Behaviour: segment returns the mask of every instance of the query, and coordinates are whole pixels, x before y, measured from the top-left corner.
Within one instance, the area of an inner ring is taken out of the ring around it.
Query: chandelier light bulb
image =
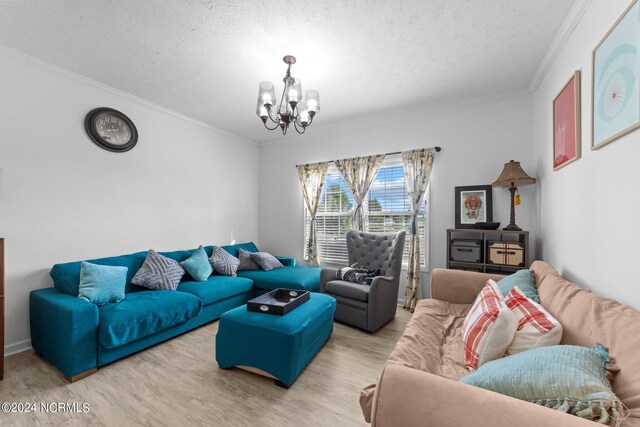
[[[297,110],[298,114],[297,118],[303,127],[306,127],[311,120],[311,118],[307,109],[306,104],[306,99],[303,99],[297,106]]]
[[[266,121],[267,118],[269,114],[267,107],[264,104],[261,98],[258,98],[258,103],[256,112],[258,117]]]
[[[288,103],[294,107],[300,100],[302,96],[301,81],[299,78],[293,78],[293,84],[289,86],[288,95]]]

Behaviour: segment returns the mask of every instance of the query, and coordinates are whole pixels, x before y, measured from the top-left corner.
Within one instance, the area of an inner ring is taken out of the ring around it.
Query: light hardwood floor
[[[97,373],[70,385],[58,371],[30,350],[6,358],[5,380],[0,383],[0,402],[39,402],[88,403],[91,411],[84,413],[0,413],[0,426],[44,425],[99,425],[123,427],[132,425],[167,426],[207,425],[224,426],[340,426],[365,425],[358,402],[360,389],[375,382],[388,356],[403,332],[411,314],[399,307],[396,318],[373,335],[336,322],[331,338],[288,390],[275,386],[273,380],[238,369],[220,370],[215,362],[214,349],[217,321],[102,368]]]

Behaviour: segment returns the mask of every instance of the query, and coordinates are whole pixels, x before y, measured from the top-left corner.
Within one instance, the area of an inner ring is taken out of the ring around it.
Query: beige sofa
[[[460,329],[465,316],[479,291],[490,277],[498,280],[501,276],[453,270],[433,269],[431,283],[431,298],[419,301],[413,316],[387,362],[377,382],[361,391],[360,401],[365,419],[374,426],[435,426],[439,427],[480,426],[515,426],[519,427],[562,426],[594,426],[598,424],[571,415],[458,382],[465,373],[463,345]],[[640,312],[609,299],[602,298],[564,279],[548,263],[537,261],[531,267],[543,306],[562,323],[564,332],[562,343],[585,346],[601,343],[608,347],[621,370],[613,380],[613,390],[630,412],[624,426],[640,426]],[[629,282],[628,287],[637,287],[637,282]]]

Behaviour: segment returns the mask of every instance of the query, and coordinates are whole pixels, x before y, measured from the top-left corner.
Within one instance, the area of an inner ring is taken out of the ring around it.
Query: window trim
[[[423,243],[424,241],[424,263],[420,265],[422,273],[430,271],[430,251],[431,207],[430,199],[431,187],[430,182],[426,190],[423,202],[425,205],[425,214],[424,233],[420,236]],[[302,225],[302,258],[305,262],[309,261],[307,257],[306,250],[307,236],[306,238],[307,222],[307,208],[303,199],[302,201],[302,214],[303,218]],[[402,165],[401,157],[397,159],[391,158],[387,164],[383,163],[382,167],[389,167]],[[329,261],[323,261],[319,259],[319,264],[326,266],[342,266],[341,264]],[[344,213],[339,213],[329,212],[324,214],[326,216],[345,216]],[[408,268],[408,261],[403,260],[401,270],[406,272]],[[409,239],[411,234],[407,233],[405,239]],[[391,213],[393,216],[393,211],[385,211],[385,214]],[[365,197],[365,204],[368,202]],[[403,214],[403,211],[397,214]]]

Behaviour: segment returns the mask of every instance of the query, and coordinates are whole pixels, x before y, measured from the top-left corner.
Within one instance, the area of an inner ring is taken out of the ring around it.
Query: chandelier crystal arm
[[[265,120],[263,120],[263,124],[265,128],[271,131],[277,129],[279,126],[278,122],[273,121],[273,120],[269,117],[275,124],[276,125],[272,128],[268,127],[267,125],[267,121]]]
[[[277,112],[275,117],[276,118],[272,117],[272,112],[274,109],[273,107],[269,107],[268,109],[267,107],[268,118],[272,123],[279,124],[279,116]],[[274,129],[269,129],[271,130],[273,130]],[[270,128],[266,128],[268,129]]]
[[[297,122],[297,120],[295,120],[293,121],[295,130],[300,134],[304,134],[306,130],[306,127],[304,126],[299,126]],[[301,127],[302,131],[300,129]]]

